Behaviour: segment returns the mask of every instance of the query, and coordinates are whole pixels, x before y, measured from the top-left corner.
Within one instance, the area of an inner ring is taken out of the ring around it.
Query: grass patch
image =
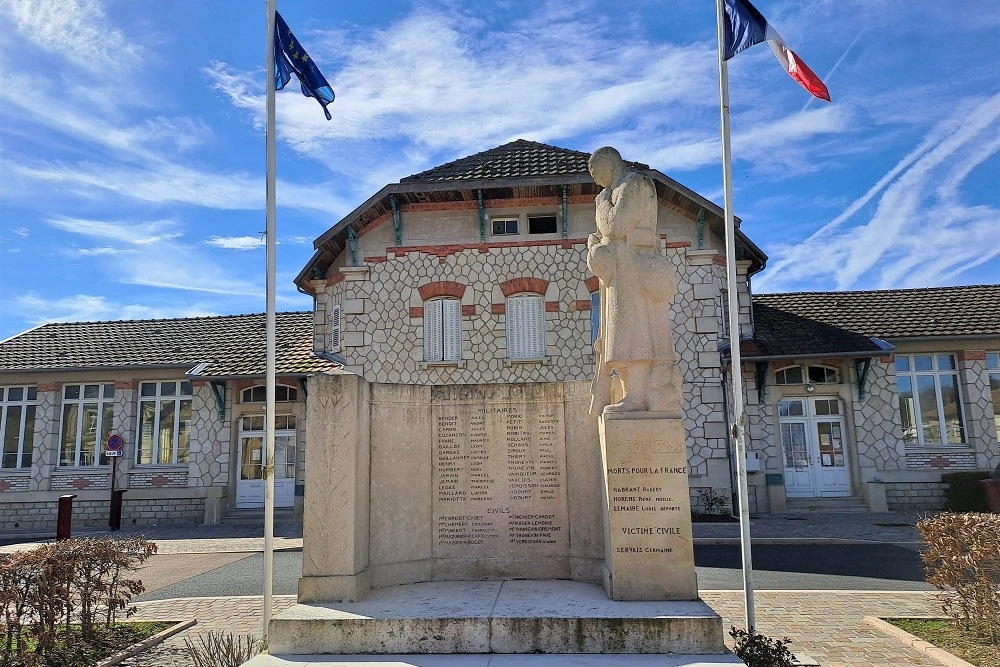
[[[889,618],[887,622],[972,664],[981,667],[1000,667],[1000,646],[985,638],[976,636],[973,632],[965,630],[949,620]]]
[[[149,621],[147,622],[121,622],[107,628],[100,629],[90,641],[84,641],[77,626],[72,626],[68,632],[62,631],[59,635],[59,642],[47,660],[37,664],[46,667],[88,667],[160,632],[174,625],[174,621]],[[30,664],[15,655],[7,655],[6,635],[0,632],[0,667],[19,667]],[[34,638],[29,631],[22,636],[24,643],[23,655],[33,659],[36,645]]]

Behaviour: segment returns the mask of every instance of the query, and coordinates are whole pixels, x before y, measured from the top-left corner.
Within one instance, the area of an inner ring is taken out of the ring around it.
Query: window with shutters
[[[341,305],[332,305],[330,312],[330,346],[329,351],[335,353],[341,351],[342,339],[342,316]]]
[[[545,321],[543,297],[537,293],[508,296],[505,309],[507,338],[508,358],[513,360],[540,359],[545,357]]]
[[[424,303],[424,358],[426,362],[456,362],[462,360],[462,333],[461,300],[452,298],[432,299]]]

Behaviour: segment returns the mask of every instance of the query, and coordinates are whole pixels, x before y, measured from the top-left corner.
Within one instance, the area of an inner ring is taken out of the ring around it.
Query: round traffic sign
[[[123,445],[123,440],[121,436],[117,434],[113,434],[108,437],[107,444],[107,450],[117,451],[122,449]]]

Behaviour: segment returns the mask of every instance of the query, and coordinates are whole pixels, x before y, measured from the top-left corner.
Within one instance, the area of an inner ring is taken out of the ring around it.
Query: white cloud
[[[79,248],[76,252],[78,255],[87,257],[92,256],[112,256],[119,255],[125,252],[130,252],[130,251],[108,246],[103,247],[89,248]]]
[[[182,235],[174,230],[177,224],[171,220],[162,220],[145,222],[89,220],[80,218],[58,217],[47,220],[48,224],[65,231],[97,238],[108,239],[141,246],[154,244],[178,238]]]
[[[218,312],[196,305],[188,305],[172,307],[151,306],[133,303],[116,303],[103,296],[79,294],[52,299],[46,299],[33,292],[16,297],[16,307],[26,315],[28,320],[37,325],[48,322],[100,321],[105,320],[140,319],[153,319],[179,317],[192,317],[214,315]]]
[[[106,71],[109,67],[119,71],[137,58],[141,50],[128,42],[120,31],[109,25],[101,3],[94,0],[0,0],[0,8],[8,14],[21,34],[50,52],[58,53],[77,66],[95,72]]]
[[[1000,218],[1000,208],[963,202],[963,187],[970,174],[1000,153],[1000,93],[986,99],[959,101],[954,107],[961,110],[932,130],[925,139],[839,215],[798,245],[779,247],[759,285],[761,290],[776,291],[832,279],[838,289],[848,289],[863,283],[883,288],[944,284],[966,270],[1000,256],[1000,246],[996,242],[995,222]],[[864,215],[864,219],[853,226],[849,223]]]
[[[223,237],[213,236],[202,242],[206,245],[231,250],[253,250],[261,248],[265,246],[265,242],[261,237],[247,236]]]
[[[75,218],[56,218],[48,220],[49,224],[65,232],[113,241],[126,250],[118,255],[113,267],[105,268],[111,278],[121,283],[198,292],[246,296],[256,296],[262,292],[261,287],[232,275],[210,257],[178,242],[182,235],[175,230],[176,223],[170,220],[148,221],[106,221]]]

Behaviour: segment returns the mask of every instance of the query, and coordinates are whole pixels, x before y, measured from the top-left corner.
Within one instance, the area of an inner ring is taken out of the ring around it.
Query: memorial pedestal
[[[608,596],[615,600],[697,600],[698,592],[694,563],[687,462],[683,420],[663,413],[627,412],[603,414],[600,419],[600,437],[604,467],[605,553],[604,583]]]

